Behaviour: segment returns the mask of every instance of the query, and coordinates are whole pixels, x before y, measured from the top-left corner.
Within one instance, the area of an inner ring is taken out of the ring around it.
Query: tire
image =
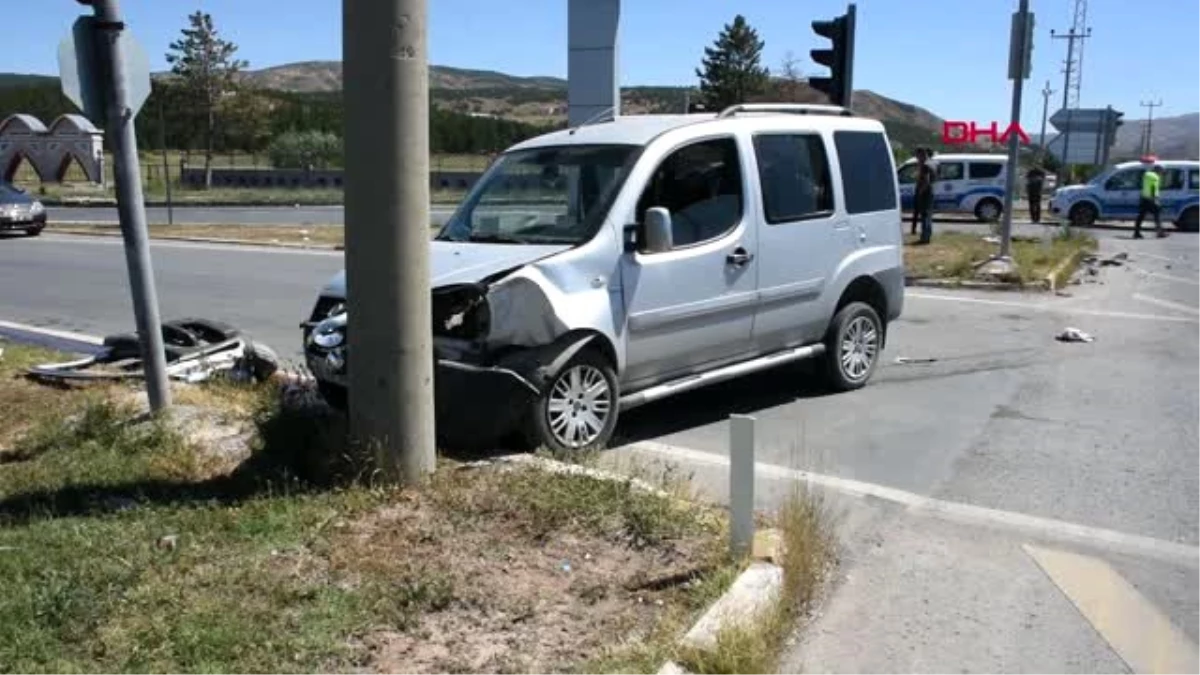
[[[991,198],[980,200],[976,206],[974,211],[976,219],[982,222],[996,222],[1002,214],[1003,206],[1001,202]]]
[[[824,358],[827,380],[834,391],[842,392],[861,388],[870,380],[878,364],[884,333],[884,326],[877,312],[868,304],[861,302],[851,302],[837,312],[831,323],[825,339],[826,353]]]
[[[1176,222],[1176,228],[1182,231],[1189,232],[1196,232],[1200,226],[1198,226],[1198,209],[1195,205],[1185,210]]]
[[[1071,225],[1079,227],[1087,227],[1093,225],[1096,221],[1098,217],[1098,212],[1095,206],[1089,203],[1085,202],[1072,206],[1069,212],[1069,218]]]
[[[43,229],[42,227],[33,227],[25,230],[25,235],[28,237],[36,237],[40,235]]]
[[[567,362],[547,383],[541,395],[532,403],[527,424],[527,439],[537,446],[543,446],[555,453],[561,453],[603,447],[611,438],[618,419],[619,388],[616,374],[610,361],[596,350],[584,348]],[[594,398],[589,399],[585,389],[600,386]],[[592,412],[590,423],[585,415]]]

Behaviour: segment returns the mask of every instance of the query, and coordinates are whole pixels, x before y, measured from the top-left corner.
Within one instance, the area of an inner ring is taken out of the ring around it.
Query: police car
[[[1008,159],[1007,155],[991,154],[937,154],[928,161],[936,171],[933,209],[934,213],[952,213],[973,214],[979,221],[990,222],[998,220],[1003,210],[1005,171]],[[902,208],[910,212],[914,204],[914,194],[917,171],[917,162],[915,158],[905,162],[897,171]]]
[[[1138,213],[1143,173],[1155,164],[1141,161],[1132,161],[1115,165],[1085,184],[1068,186],[1056,190],[1049,203],[1049,213],[1058,219],[1066,218],[1075,226],[1088,226],[1099,220],[1133,221]],[[1156,162],[1164,171],[1160,187],[1161,219],[1165,222],[1173,223],[1178,230],[1196,231],[1198,207],[1200,203],[1200,161],[1188,160],[1161,160]]]

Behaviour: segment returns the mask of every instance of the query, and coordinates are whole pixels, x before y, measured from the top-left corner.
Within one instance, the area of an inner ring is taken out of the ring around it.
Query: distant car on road
[[[1086,184],[1066,186],[1055,191],[1049,202],[1049,213],[1056,218],[1066,218],[1074,226],[1089,226],[1100,220],[1132,221],[1137,217],[1143,173],[1152,165],[1141,161],[1132,161],[1116,165],[1098,175]],[[1173,223],[1178,230],[1193,232],[1197,231],[1198,208],[1200,208],[1200,160],[1163,160],[1156,163],[1165,169],[1161,186],[1162,221]]]
[[[42,203],[20,188],[6,182],[0,182],[0,232],[15,231],[22,231],[31,236],[38,236],[46,225],[46,212]]]
[[[523,429],[526,440],[558,450],[605,445],[613,432],[619,411],[737,376],[808,358],[819,359],[832,390],[846,391],[864,386],[876,370],[890,323],[902,314],[904,280],[899,202],[892,151],[883,124],[832,106],[745,104],[713,114],[627,116],[539,136],[507,150],[479,180],[430,246],[438,428],[497,434]],[[347,365],[345,273],[337,275],[321,292],[303,332],[306,360],[327,399],[336,405],[346,400]]]
[[[981,222],[994,222],[1002,216],[1007,155],[989,154],[958,154],[950,153],[935,155],[928,161],[935,171],[933,212],[938,213],[951,213],[972,214]],[[897,171],[902,207],[905,211],[911,211],[914,204],[914,193],[917,170],[917,159],[909,159]]]

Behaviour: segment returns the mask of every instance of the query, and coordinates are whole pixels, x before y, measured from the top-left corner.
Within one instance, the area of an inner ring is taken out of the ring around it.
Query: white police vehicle
[[[994,222],[1002,215],[1003,207],[1005,172],[1008,159],[1007,155],[991,154],[940,154],[932,157],[929,161],[936,171],[933,209],[934,213],[952,213],[973,214],[979,221]],[[897,172],[902,208],[906,211],[912,211],[914,204],[914,193],[917,174],[917,162],[915,158],[903,163]]]
[[[1133,221],[1138,214],[1143,173],[1154,165],[1139,160],[1114,165],[1085,184],[1068,186],[1056,190],[1049,203],[1049,212],[1052,217],[1069,220],[1074,226],[1088,226],[1099,220]],[[1161,160],[1156,163],[1165,169],[1160,185],[1161,219],[1174,224],[1177,229],[1185,231],[1196,231],[1198,207],[1200,203],[1200,160]]]

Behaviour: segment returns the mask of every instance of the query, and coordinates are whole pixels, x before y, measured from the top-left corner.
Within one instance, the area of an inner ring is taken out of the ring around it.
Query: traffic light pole
[[[429,102],[427,28],[427,0],[342,0],[346,164],[345,211],[345,254],[348,319],[348,401],[352,437],[373,447],[380,471],[387,480],[413,484],[432,471],[436,461],[433,386],[432,318],[428,252],[429,198]]]
[[[98,54],[106,74],[103,83],[107,105],[107,127],[114,158],[114,179],[135,317],[150,408],[154,412],[165,410],[171,404],[161,324],[149,249],[144,200],[134,124],[134,114],[130,107],[128,75],[118,36],[123,29],[117,0],[91,0],[80,4],[90,4],[93,8],[98,33],[96,41]]]

